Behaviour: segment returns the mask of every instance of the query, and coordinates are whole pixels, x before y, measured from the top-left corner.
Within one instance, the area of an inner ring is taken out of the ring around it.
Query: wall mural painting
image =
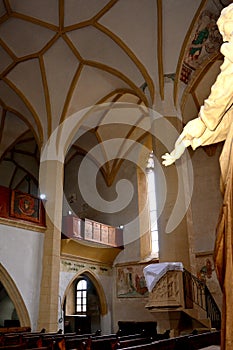
[[[209,258],[208,257],[205,261],[205,264],[202,266],[201,267],[198,272],[197,275],[198,278],[205,283],[206,283],[206,280],[212,278],[212,274],[214,270],[213,264]]]
[[[191,35],[191,42],[188,44],[181,70],[180,80],[186,84],[190,81],[191,77],[195,70],[203,64],[203,62],[210,58],[211,55],[219,51],[220,46],[222,42],[222,38],[218,30],[216,22],[219,16],[219,12],[216,14],[211,11],[206,9],[200,15],[195,26],[193,31],[193,35]]]
[[[221,309],[222,305],[222,293],[217,277],[216,272],[214,268],[213,255],[212,253],[208,254],[204,253],[199,253],[197,257],[196,255],[197,271],[197,276],[202,282],[206,284],[206,285],[210,291],[220,309]]]
[[[143,269],[146,265],[129,265],[131,266],[127,266],[117,267],[117,297],[120,298],[129,298],[148,297],[148,290],[146,284],[145,277],[144,279]]]

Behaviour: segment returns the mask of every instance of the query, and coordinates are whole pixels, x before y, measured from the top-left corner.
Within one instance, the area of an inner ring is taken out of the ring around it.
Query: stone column
[[[44,193],[46,196],[45,204],[46,214],[46,222],[47,228],[45,232],[44,242],[43,263],[43,268],[41,285],[39,314],[38,325],[38,330],[45,328],[47,332],[53,332],[58,330],[58,312],[59,290],[60,255],[61,234],[62,214],[63,188],[63,163],[55,160],[49,160],[41,162],[40,171],[40,193]]]
[[[183,262],[184,265],[189,271],[192,264],[190,252],[190,228],[192,227],[192,223],[189,218],[189,206],[187,197],[189,192],[189,182],[191,182],[191,178],[189,174],[185,173],[186,165],[182,166],[181,160],[168,168],[161,166],[161,171],[156,173],[156,190],[158,211],[160,214],[158,221],[159,237],[159,262]],[[160,163],[162,163],[161,157],[167,150],[172,148],[178,134],[174,129],[179,129],[179,125],[177,118],[171,117],[172,118],[166,117],[156,120],[153,126],[155,129],[155,135],[163,135],[163,139],[160,141],[157,137],[153,141],[153,147],[155,155]],[[175,220],[170,220],[174,207],[176,211],[172,218]]]

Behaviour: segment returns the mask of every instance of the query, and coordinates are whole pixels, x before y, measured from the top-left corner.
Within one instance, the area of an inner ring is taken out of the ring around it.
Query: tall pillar
[[[167,167],[161,165],[161,171],[155,173],[157,204],[160,215],[158,219],[159,239],[159,262],[175,262],[182,261],[184,265],[189,271],[192,264],[192,257],[190,243],[190,226],[192,227],[189,216],[189,206],[187,198],[190,190],[191,177],[185,173],[186,165],[182,166],[182,159],[171,166]],[[156,120],[153,126],[155,129],[155,135],[163,135],[163,139],[154,138],[153,145],[154,152],[160,164],[162,161],[161,156],[173,147],[178,136],[176,129],[179,129],[179,121],[175,117],[166,117]]]
[[[43,263],[43,267],[41,284],[38,329],[44,328],[49,332],[53,332],[58,330],[58,312],[59,290],[60,255],[61,234],[62,214],[63,188],[63,174],[64,168],[63,163],[56,160],[49,160],[41,163],[40,170],[40,193],[44,193],[46,196],[45,204],[46,214],[46,223],[47,227],[44,238]]]

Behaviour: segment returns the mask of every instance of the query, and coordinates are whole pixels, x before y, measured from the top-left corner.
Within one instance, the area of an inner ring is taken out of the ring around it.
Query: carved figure
[[[231,113],[226,113],[230,110],[233,100],[233,4],[230,4],[229,6],[223,9],[217,23],[220,32],[223,38],[223,43],[220,50],[224,57],[224,61],[220,68],[221,71],[211,89],[211,92],[208,98],[204,102],[200,109],[198,117],[188,122],[184,128],[180,136],[175,144],[175,149],[169,154],[167,153],[161,157],[164,159],[163,164],[166,166],[171,164],[182,155],[186,147],[190,146],[195,150],[198,146],[211,144],[225,140],[230,128],[231,120]]]
[[[223,293],[221,349],[224,350],[233,350],[233,330],[232,326],[233,322],[233,280],[232,276],[233,270],[233,106],[232,108],[233,100],[233,4],[231,4],[223,9],[217,23],[220,32],[223,38],[223,43],[220,50],[224,57],[224,61],[220,68],[220,72],[212,88],[209,96],[204,102],[200,109],[198,117],[188,122],[175,144],[175,147],[173,151],[162,156],[164,165],[168,166],[173,163],[182,155],[186,147],[190,146],[194,149],[201,145],[207,145],[225,140],[224,146],[220,157],[221,177],[221,188],[223,195],[223,204],[217,228],[217,232],[214,255],[214,259],[217,276]]]

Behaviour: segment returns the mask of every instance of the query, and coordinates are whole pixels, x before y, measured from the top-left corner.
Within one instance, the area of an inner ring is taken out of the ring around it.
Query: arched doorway
[[[24,302],[14,282],[4,267],[0,263],[0,326],[18,326],[25,327],[23,326],[30,327],[32,323],[30,322],[29,315]]]
[[[0,327],[16,327],[20,326],[19,318],[16,311],[15,307],[12,301],[3,285],[0,280]]]
[[[104,294],[99,284],[93,277],[90,273],[84,272],[76,277],[72,282],[68,288],[65,297],[63,305],[64,319],[64,333],[73,332],[78,332],[81,334],[86,334],[98,332],[101,328],[101,315],[106,314],[106,304]]]

